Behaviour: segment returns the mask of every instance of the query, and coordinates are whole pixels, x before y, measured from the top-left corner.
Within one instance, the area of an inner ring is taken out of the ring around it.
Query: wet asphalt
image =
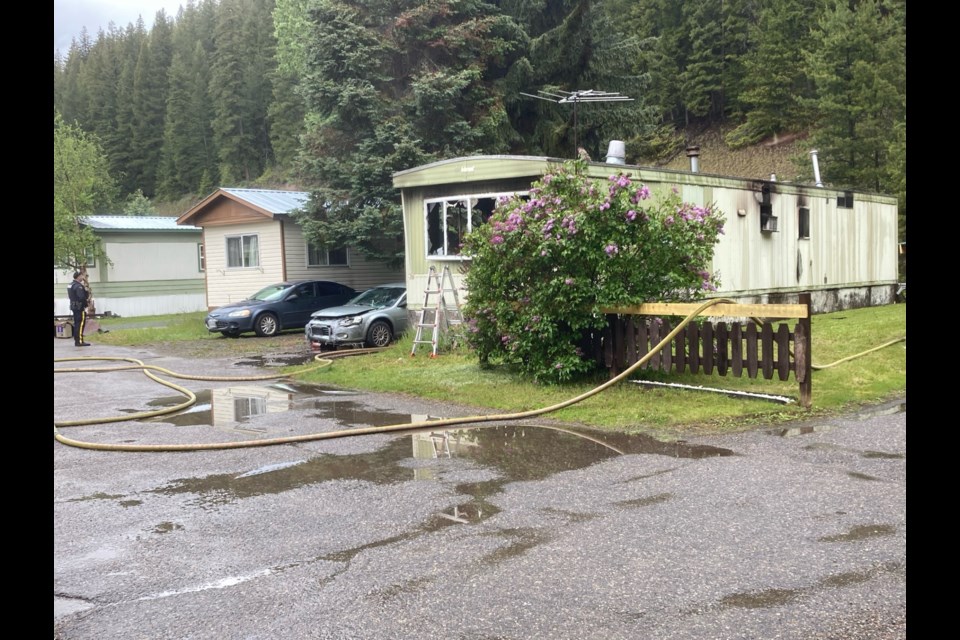
[[[467,430],[384,433],[252,448],[174,452],[101,451],[54,442],[54,638],[71,639],[402,639],[797,639],[893,640],[906,637],[906,398],[841,417],[674,443],[577,430],[553,422],[489,423]],[[142,419],[141,413],[181,403],[184,395],[135,371],[54,373],[54,433],[88,443],[203,443],[280,437],[470,414],[466,408],[400,397],[269,382],[166,379],[197,394],[197,404],[175,415]],[[55,362],[68,357],[134,358],[187,376],[270,376],[269,367],[235,360],[192,360],[103,345],[81,348],[55,338],[54,368],[121,367],[126,361]],[[117,416],[123,421],[55,428],[60,423]]]

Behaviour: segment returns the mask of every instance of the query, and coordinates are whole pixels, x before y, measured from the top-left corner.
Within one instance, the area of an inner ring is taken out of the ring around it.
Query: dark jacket
[[[87,291],[81,282],[74,280],[68,288],[68,296],[70,303],[70,309],[73,311],[77,311],[85,309],[87,308],[89,295]]]

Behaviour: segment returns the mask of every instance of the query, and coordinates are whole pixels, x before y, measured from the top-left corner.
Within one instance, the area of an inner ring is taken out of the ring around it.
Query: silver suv
[[[394,283],[374,287],[358,295],[342,306],[326,308],[313,313],[305,328],[306,339],[311,349],[320,350],[325,347],[334,348],[345,345],[376,347],[385,347],[406,331],[408,324],[405,283]]]

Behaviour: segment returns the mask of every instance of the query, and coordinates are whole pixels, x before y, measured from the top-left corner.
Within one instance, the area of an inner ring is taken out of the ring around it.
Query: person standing
[[[85,342],[83,334],[86,317],[86,312],[89,301],[89,294],[82,281],[82,274],[79,270],[73,273],[73,281],[68,288],[68,296],[70,304],[70,308],[73,314],[73,333],[75,346],[80,347],[92,346],[89,343]]]

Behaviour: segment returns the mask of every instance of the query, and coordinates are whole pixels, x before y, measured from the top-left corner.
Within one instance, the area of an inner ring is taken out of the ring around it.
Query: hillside
[[[791,134],[764,141],[757,145],[733,150],[724,143],[725,129],[713,128],[705,131],[687,134],[687,145],[700,146],[699,171],[703,173],[757,179],[769,179],[771,174],[775,174],[780,181],[795,182],[812,181],[812,164],[809,158],[810,147],[806,140],[806,134]],[[654,165],[666,169],[690,170],[690,159],[686,157],[685,149],[681,149],[671,157]],[[802,165],[795,163],[793,158],[800,158]]]

